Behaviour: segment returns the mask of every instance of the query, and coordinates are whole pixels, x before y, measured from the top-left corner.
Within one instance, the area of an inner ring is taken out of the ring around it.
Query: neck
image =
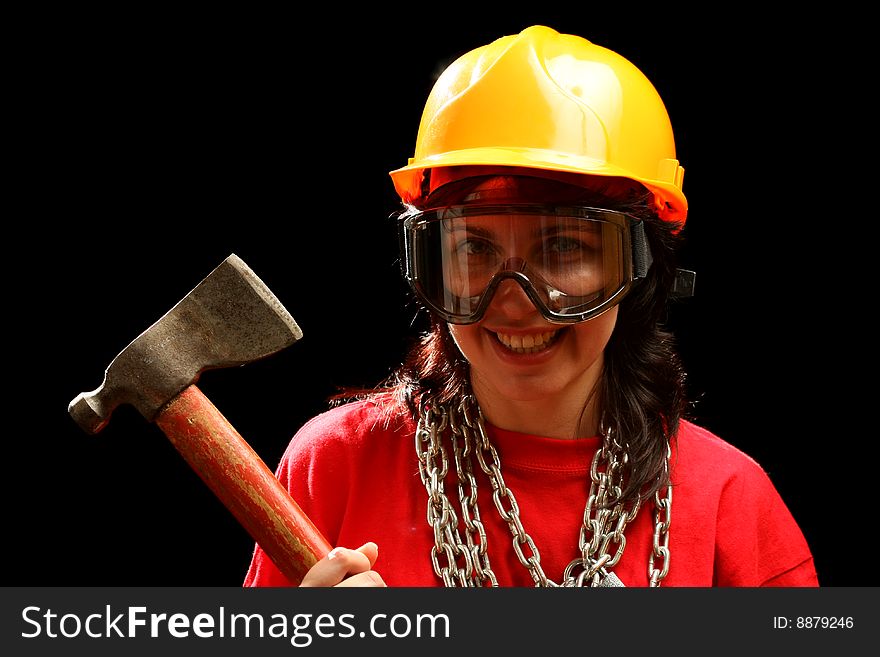
[[[561,439],[571,439],[598,436],[600,412],[599,405],[595,395],[597,380],[587,389],[591,391],[586,397],[582,394],[571,394],[565,391],[559,394],[534,399],[522,400],[514,399],[498,394],[479,377],[472,374],[471,379],[472,388],[485,418],[489,423],[501,429],[545,437]]]

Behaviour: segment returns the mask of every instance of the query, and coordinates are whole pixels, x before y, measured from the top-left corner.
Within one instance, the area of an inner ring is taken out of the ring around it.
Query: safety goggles
[[[404,275],[418,297],[432,310],[448,322],[459,324],[473,323],[481,319],[500,283],[508,278],[516,281],[547,320],[559,323],[572,323],[588,320],[602,313],[620,301],[634,281],[645,276],[652,261],[642,222],[624,213],[597,208],[522,204],[489,206],[455,206],[400,215]]]

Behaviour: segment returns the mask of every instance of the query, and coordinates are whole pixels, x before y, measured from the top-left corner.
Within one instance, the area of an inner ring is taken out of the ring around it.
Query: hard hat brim
[[[683,224],[687,216],[688,202],[681,189],[684,169],[678,165],[677,160],[668,160],[663,163],[663,174],[670,180],[644,178],[635,176],[629,171],[599,159],[582,156],[574,156],[548,150],[492,147],[468,149],[446,152],[418,160],[412,160],[405,166],[390,172],[395,189],[403,202],[417,204],[422,194],[422,182],[425,171],[433,168],[456,166],[510,166],[588,175],[621,177],[639,182],[654,194],[656,209],[662,219]]]

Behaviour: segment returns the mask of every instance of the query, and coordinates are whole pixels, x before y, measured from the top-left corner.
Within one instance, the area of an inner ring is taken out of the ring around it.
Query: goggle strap
[[[696,274],[693,270],[677,269],[676,274],[670,294],[671,298],[680,299],[691,297],[694,295],[695,279]]]
[[[653,260],[649,245],[646,236],[643,222],[637,221],[631,227],[631,232],[633,259],[633,276],[638,279],[646,277]]]

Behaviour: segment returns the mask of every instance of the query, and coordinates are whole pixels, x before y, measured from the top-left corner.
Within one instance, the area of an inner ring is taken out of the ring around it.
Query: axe
[[[70,402],[68,412],[85,432],[96,434],[107,424],[115,407],[128,403],[163,431],[177,450],[277,566],[290,580],[299,583],[308,569],[328,552],[332,547],[255,452],[195,384],[205,370],[242,365],[272,355],[297,341],[303,334],[293,318],[260,279],[233,253],[177,304],[118,354],[106,369],[102,385],[93,391],[81,393]]]

